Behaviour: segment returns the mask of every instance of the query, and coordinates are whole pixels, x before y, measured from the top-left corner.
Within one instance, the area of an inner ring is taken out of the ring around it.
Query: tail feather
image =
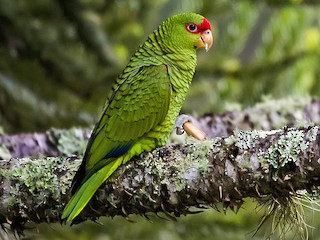
[[[85,165],[85,161],[83,161],[80,166],[76,173],[76,174],[73,179],[71,186],[71,193],[74,195],[81,186],[86,175]]]
[[[87,204],[93,196],[97,190],[107,178],[109,178],[112,173],[121,165],[122,161],[122,156],[114,161],[108,164],[95,173],[86,181],[83,184],[77,191],[66,206],[62,214],[62,219],[67,218],[68,221],[72,221],[76,217],[77,217]]]

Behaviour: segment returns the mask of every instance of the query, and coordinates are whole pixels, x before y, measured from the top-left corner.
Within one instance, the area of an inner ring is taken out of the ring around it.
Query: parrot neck
[[[195,72],[196,64],[196,55],[192,56],[192,55],[173,53],[175,54],[168,54],[163,57],[168,59],[170,63],[170,65],[168,65],[168,73],[170,77],[173,88],[177,93],[178,91],[183,89],[187,87],[191,84],[192,79]]]
[[[172,46],[164,41],[159,37],[159,34],[156,30],[154,33],[150,34],[147,40],[138,50],[134,55],[134,57],[141,58],[144,66],[153,65],[163,65],[167,66],[169,75],[174,82],[172,83],[174,88],[179,87],[179,83],[175,84],[175,82],[183,82],[189,85],[190,84],[195,71],[197,58],[195,49],[184,49]]]
[[[145,43],[142,46],[145,50],[153,52],[154,55],[158,55],[159,56],[175,54],[184,56],[183,57],[183,61],[184,61],[188,58],[196,59],[196,49],[194,48],[190,48],[182,47],[185,45],[181,44],[174,44],[172,38],[171,40],[172,34],[172,30],[169,25],[163,24],[151,34],[149,36]],[[182,43],[184,42],[182,38],[179,42]]]
[[[196,49],[188,49],[180,48],[172,45],[163,39],[163,32],[160,28],[150,34],[147,40],[141,47],[136,54],[143,58],[144,65],[163,65],[167,66],[167,70],[170,77],[173,89],[176,92],[183,92],[183,95],[185,95],[188,89],[193,77],[195,71],[197,59],[196,53]]]

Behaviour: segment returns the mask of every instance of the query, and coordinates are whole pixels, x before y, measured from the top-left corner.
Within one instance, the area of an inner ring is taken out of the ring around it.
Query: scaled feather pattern
[[[71,221],[78,216],[88,203],[101,184],[106,181],[119,166],[129,161],[132,157],[161,146],[165,145],[173,128],[176,118],[180,111],[195,72],[197,58],[196,50],[200,48],[210,49],[213,41],[210,22],[201,15],[193,13],[185,13],[170,17],[161,24],[136,51],[123,71],[116,80],[101,116],[93,131],[87,146],[82,163],[73,180],[72,187],[73,196],[63,211],[62,218]]]

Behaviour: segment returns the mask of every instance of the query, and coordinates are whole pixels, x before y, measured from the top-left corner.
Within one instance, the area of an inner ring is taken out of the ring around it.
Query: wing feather
[[[136,71],[134,76],[131,76],[119,86],[111,98],[91,136],[85,155],[86,167],[87,170],[93,168],[98,162],[103,160],[110,152],[117,152],[116,148],[121,148],[128,151],[128,148],[123,146],[131,146],[140,138],[147,133],[161,122],[162,122],[168,112],[171,90],[170,80],[164,64],[159,66],[151,66],[143,67]]]

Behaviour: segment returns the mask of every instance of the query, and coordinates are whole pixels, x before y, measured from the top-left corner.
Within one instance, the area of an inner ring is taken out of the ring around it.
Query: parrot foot
[[[188,122],[192,122],[193,118],[194,117],[190,117],[192,116],[185,114],[181,114],[183,115],[179,115],[177,118],[174,126],[176,130],[176,134],[179,135],[185,134],[184,133],[185,131],[183,125],[184,127],[184,124]]]
[[[201,141],[205,140],[206,139],[206,135],[202,130],[195,126],[192,122],[193,122],[197,121],[191,116],[184,114],[181,115],[177,117],[177,118],[174,126],[176,130],[176,134],[178,135],[182,135],[185,132],[189,135]]]

